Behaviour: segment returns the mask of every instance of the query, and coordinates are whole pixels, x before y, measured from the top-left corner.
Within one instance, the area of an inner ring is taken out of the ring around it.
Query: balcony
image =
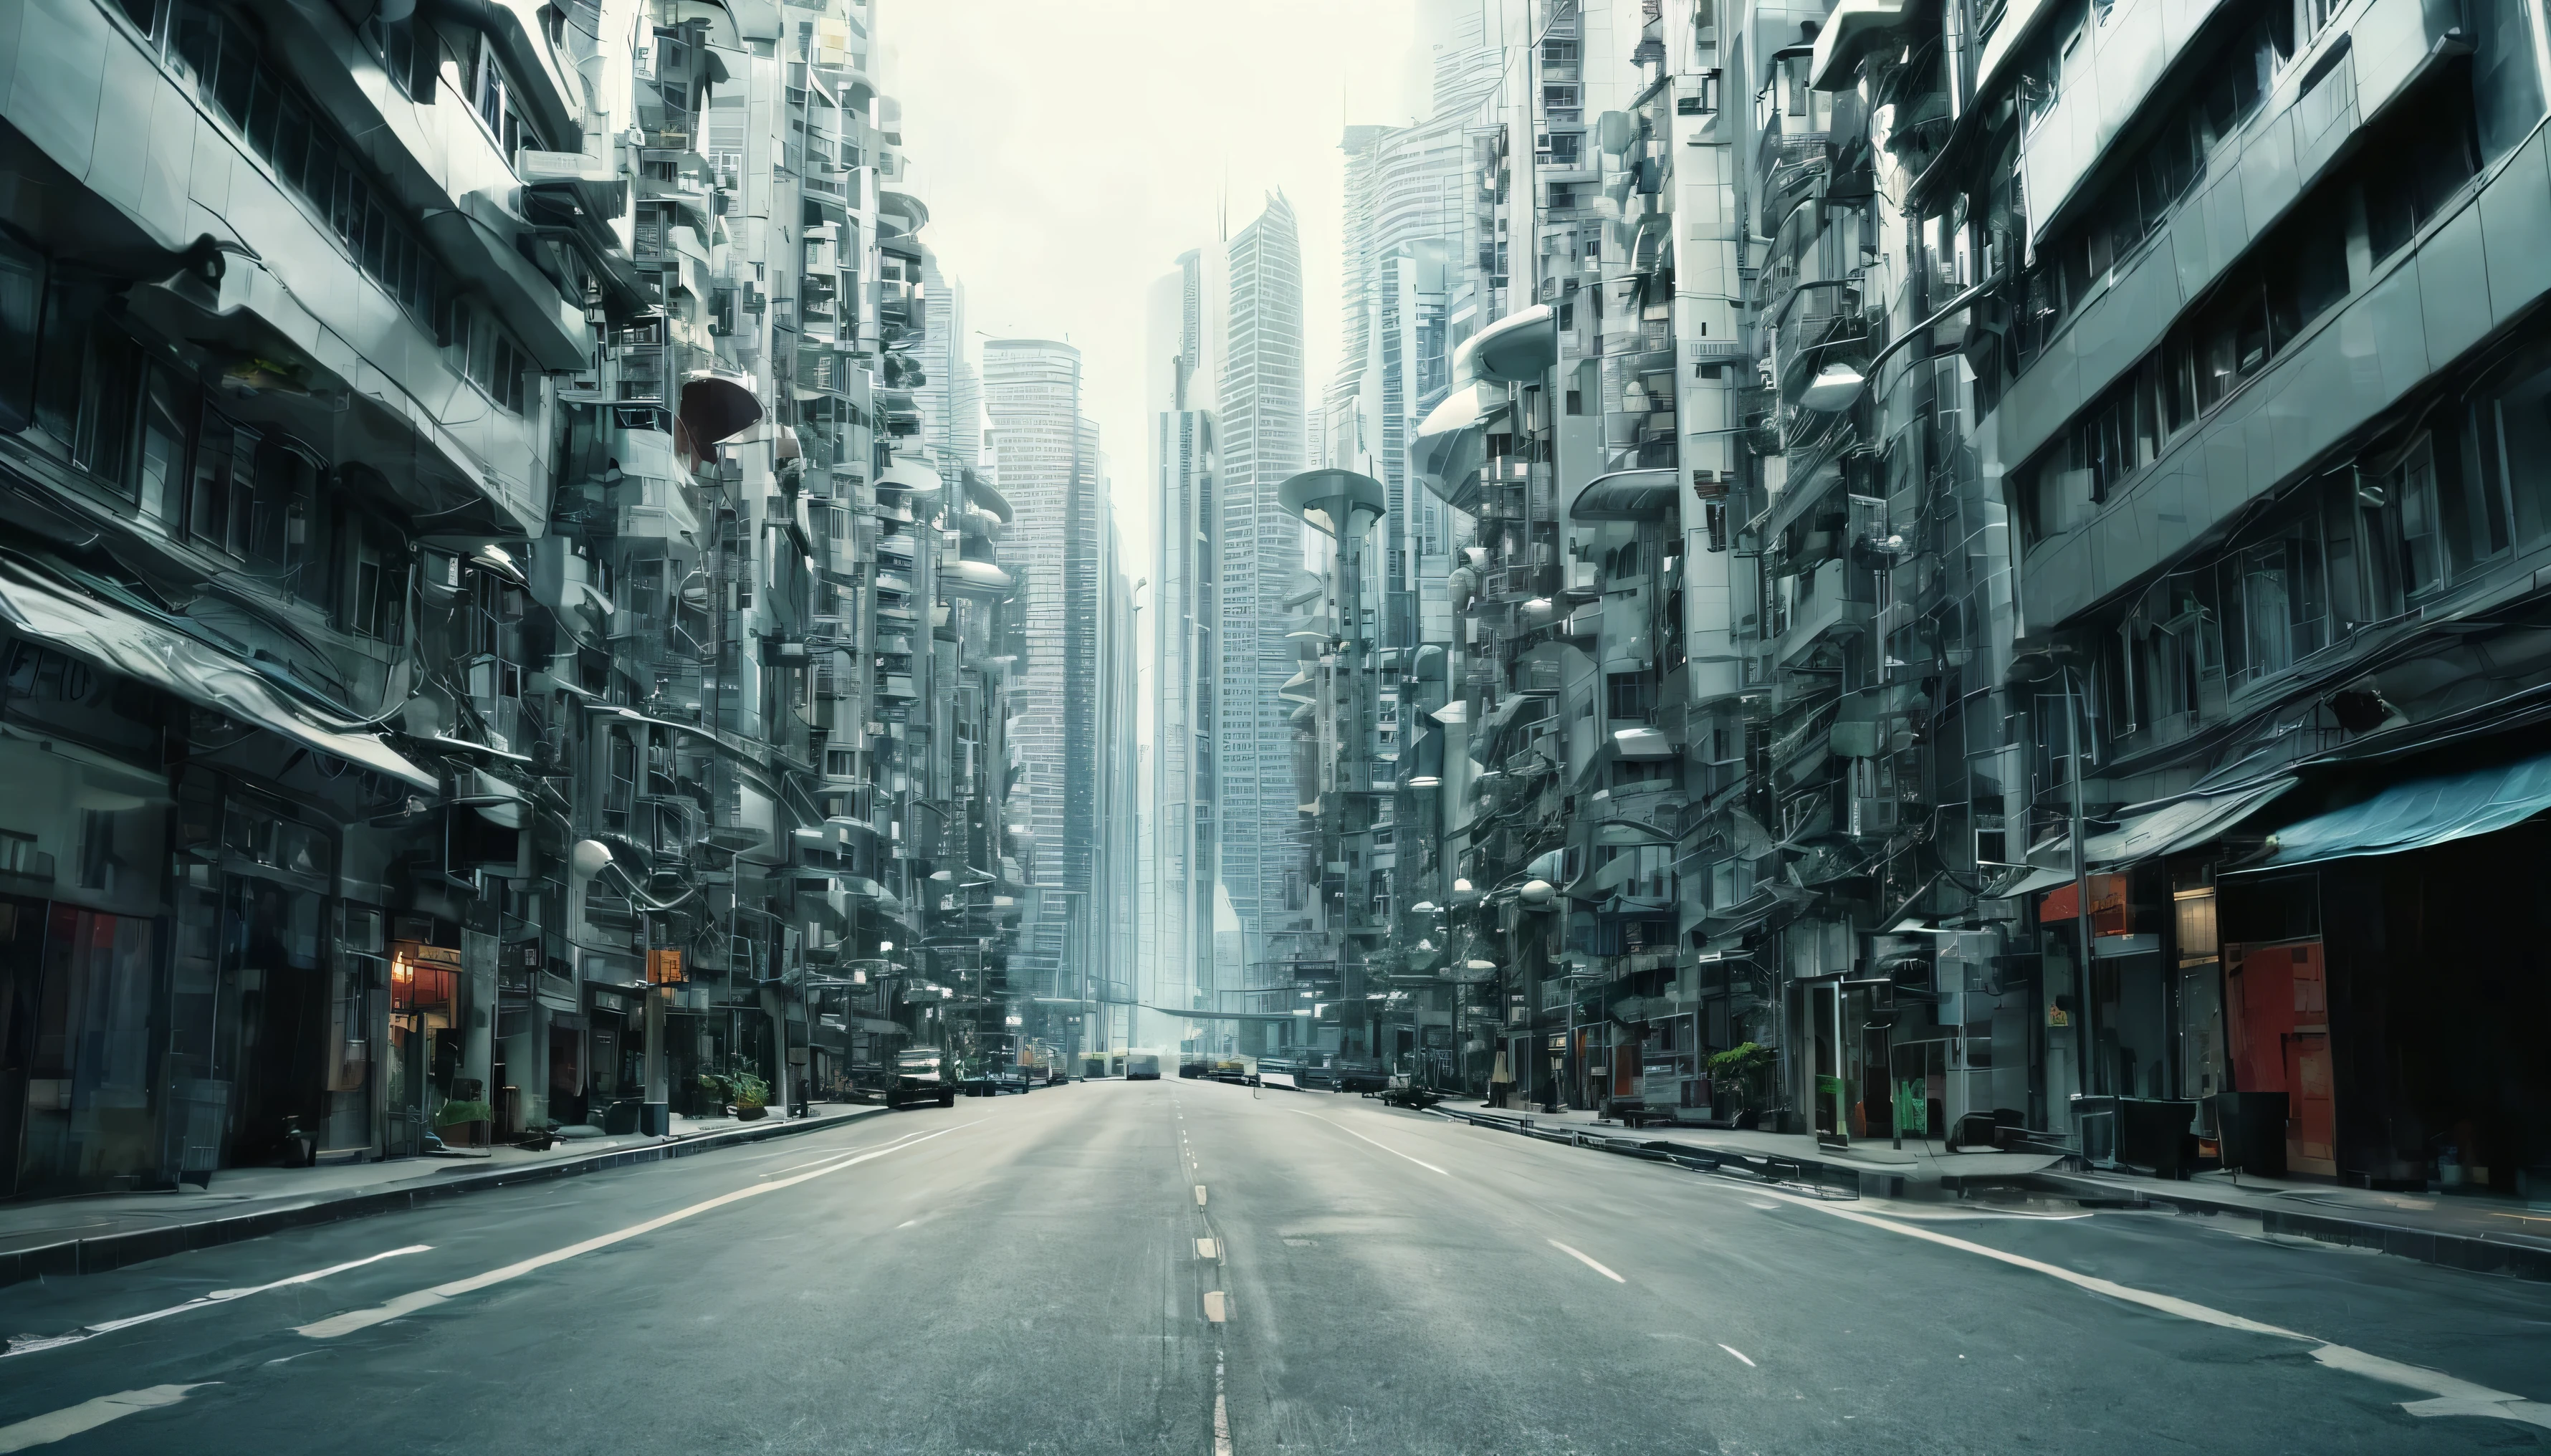
[[[1869,630],[1875,606],[1863,593],[1868,592],[1870,572],[1853,570],[1847,562],[1837,559],[1825,563],[1801,578],[1790,609],[1789,624],[1775,643],[1775,658],[1780,667],[1794,667],[1826,641],[1858,636]]]

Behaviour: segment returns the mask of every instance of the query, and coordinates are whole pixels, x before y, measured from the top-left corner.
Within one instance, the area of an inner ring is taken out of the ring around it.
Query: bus
[[[1128,1051],[1125,1055],[1124,1076],[1127,1081],[1148,1080],[1159,1080],[1161,1075],[1159,1053],[1151,1051]]]

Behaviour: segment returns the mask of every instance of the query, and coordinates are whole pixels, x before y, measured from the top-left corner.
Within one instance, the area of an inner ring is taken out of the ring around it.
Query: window
[[[2227,677],[2235,687],[2280,673],[2331,642],[2324,562],[2316,519],[2307,518],[2289,525],[2271,539],[2233,552],[2218,565]]]
[[[399,537],[388,526],[366,515],[349,517],[344,535],[349,548],[345,579],[348,596],[344,607],[345,619],[354,633],[393,645],[401,644],[406,587],[406,572]]]
[[[540,139],[517,105],[515,90],[496,54],[494,46],[484,35],[473,32],[464,61],[463,79],[467,82],[471,106],[510,164],[522,150],[542,150]]]
[[[534,369],[527,356],[479,307],[467,301],[456,300],[451,309],[450,343],[445,350],[447,361],[497,404],[513,414],[525,413],[532,397],[527,377]]]
[[[1644,720],[1654,708],[1654,683],[1646,673],[1615,673],[1606,676],[1607,718],[1613,720]]]
[[[185,522],[189,538],[210,549],[239,560],[248,555],[253,513],[255,452],[258,438],[256,432],[239,427],[208,405],[202,409]]]
[[[2156,742],[2170,742],[2193,728],[2209,701],[2219,701],[2221,674],[2219,623],[2209,601],[2213,582],[2204,574],[2192,577],[2175,577],[2153,586],[2119,624],[2115,651],[2104,676],[2105,711],[2093,716],[2106,722],[2112,740],[2147,734]]]
[[[441,290],[439,267],[373,190],[352,149],[341,146],[317,119],[322,113],[302,100],[263,59],[252,35],[223,12],[194,0],[179,0],[169,32],[169,61],[195,79],[200,91],[289,187],[299,192],[334,228],[356,264],[390,293],[420,324],[431,325]]]

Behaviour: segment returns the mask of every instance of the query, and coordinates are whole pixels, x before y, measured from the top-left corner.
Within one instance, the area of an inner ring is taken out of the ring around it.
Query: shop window
[[[246,560],[250,554],[255,513],[256,460],[260,438],[256,432],[236,424],[206,404],[201,413],[186,515],[186,532],[196,543],[234,559]]]

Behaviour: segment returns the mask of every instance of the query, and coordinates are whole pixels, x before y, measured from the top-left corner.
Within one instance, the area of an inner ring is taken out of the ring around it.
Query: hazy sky
[[[1406,123],[1424,104],[1423,76],[1412,53],[1412,0],[879,0],[880,86],[900,100],[915,188],[933,212],[925,238],[966,288],[969,328],[988,336],[1067,338],[1083,352],[1086,408],[1100,425],[1136,578],[1151,573],[1144,356],[1146,289],[1184,251],[1215,239],[1217,199],[1227,183],[1234,232],[1259,212],[1264,194],[1281,186],[1298,214],[1304,251],[1306,383],[1314,398],[1335,364],[1342,129],[1346,123]]]

